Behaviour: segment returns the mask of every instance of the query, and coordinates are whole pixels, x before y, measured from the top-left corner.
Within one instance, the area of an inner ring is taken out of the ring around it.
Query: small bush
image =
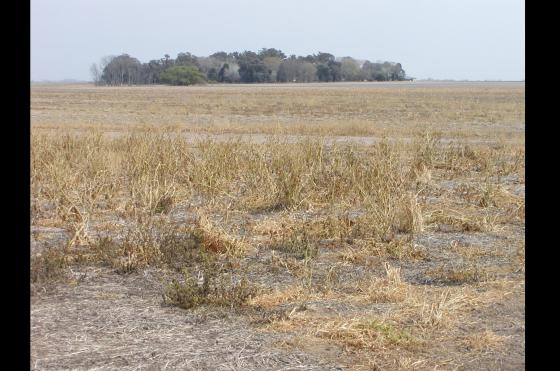
[[[305,224],[304,226],[291,230],[293,229],[288,230],[287,233],[282,234],[278,240],[273,245],[273,247],[286,253],[293,254],[300,259],[309,259],[314,258],[318,255],[319,251],[317,243],[311,239],[311,236],[307,232]]]
[[[160,77],[160,81],[165,84],[176,85],[191,85],[203,83],[205,82],[205,78],[203,74],[196,68],[191,66],[173,66],[161,73]]]
[[[220,275],[219,269],[215,263],[207,263],[199,273],[196,280],[188,269],[183,270],[183,281],[180,282],[176,280],[172,281],[166,289],[164,295],[164,301],[168,304],[175,305],[184,309],[188,309],[207,304],[211,305],[237,307],[244,305],[248,300],[256,295],[257,289],[253,286],[244,278],[235,283],[231,277],[230,282],[223,276]]]
[[[65,258],[64,252],[60,250],[50,249],[39,255],[31,257],[30,279],[32,284],[41,284],[51,282],[61,278],[64,276],[65,269],[67,266],[67,262]]]

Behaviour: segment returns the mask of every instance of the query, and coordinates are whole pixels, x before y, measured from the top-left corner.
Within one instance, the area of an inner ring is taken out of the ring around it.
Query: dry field
[[[37,86],[31,87],[31,369],[211,370],[237,369],[314,370],[520,370],[525,368],[525,210],[524,83],[441,84],[399,83],[106,88],[83,85]]]

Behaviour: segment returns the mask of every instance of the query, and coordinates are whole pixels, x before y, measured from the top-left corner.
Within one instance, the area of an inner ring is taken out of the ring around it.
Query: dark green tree
[[[317,65],[317,76],[318,80],[322,82],[326,82],[330,81],[331,76],[330,75],[330,70],[328,66],[324,64],[321,64]]]
[[[272,48],[263,48],[259,51],[258,56],[263,60],[268,57],[275,58],[285,59],[286,55],[280,50],[279,50]]]
[[[176,59],[175,60],[175,65],[182,66],[193,66],[199,68],[199,64],[197,60],[197,57],[188,52],[184,53],[180,53],[178,54]]]
[[[314,62],[316,63],[327,64],[330,62],[334,62],[335,60],[335,56],[329,53],[320,52],[315,56],[314,57]]]
[[[239,72],[240,78],[242,82],[250,83],[259,82],[265,82],[269,80],[270,73],[265,64],[259,57],[256,53],[250,51],[246,51],[240,55],[239,55],[237,59],[239,64]]]
[[[218,81],[218,73],[216,69],[216,68],[213,67],[208,70],[207,79],[210,81]]]
[[[225,52],[221,51],[219,52],[213,53],[210,57],[214,58],[223,62],[226,62],[228,57],[228,54]]]
[[[330,60],[327,65],[329,69],[330,73],[330,80],[328,81],[341,81],[342,79],[342,74],[341,63],[333,60]]]

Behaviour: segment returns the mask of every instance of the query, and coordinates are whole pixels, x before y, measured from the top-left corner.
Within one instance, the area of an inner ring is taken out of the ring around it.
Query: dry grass
[[[179,128],[185,132],[224,133],[236,134],[245,133],[316,135],[339,135],[404,137],[430,128],[435,132],[444,132],[451,137],[465,137],[490,138],[495,135],[507,137],[512,130],[506,125],[515,125],[524,122],[524,87],[491,87],[409,88],[398,86],[390,89],[371,87],[326,89],[322,86],[298,88],[278,86],[273,87],[215,86],[203,88],[180,89],[165,87],[140,87],[116,89],[99,89],[92,87],[34,87],[31,92],[31,115],[34,126],[40,130],[98,128],[106,132],[125,132],[131,127],[165,126]]]
[[[465,344],[469,351],[480,352],[485,352],[499,350],[504,347],[504,343],[507,339],[507,337],[501,336],[496,334],[490,330],[485,330],[485,331],[467,336],[465,340]]]
[[[441,231],[453,231],[476,232],[491,232],[496,230],[498,217],[480,210],[476,210],[464,208],[464,209],[460,211],[449,208],[444,210],[441,209],[432,211],[429,215],[427,223],[436,225],[437,229]]]
[[[385,261],[386,278],[373,277],[361,287],[358,289],[364,294],[366,302],[381,303],[394,303],[403,301],[407,297],[410,287],[402,281],[400,273],[400,268],[392,267]]]
[[[407,348],[417,346],[419,341],[410,334],[407,330],[400,328],[389,322],[383,322],[376,320],[361,319],[352,321],[334,321],[326,322],[316,330],[316,336],[341,342],[345,346],[361,349],[378,350],[393,346]]]
[[[448,284],[460,284],[481,282],[491,280],[495,277],[491,272],[476,265],[470,264],[462,264],[454,267],[447,268],[441,267],[433,271],[427,272],[428,276],[432,277],[436,282]]]
[[[271,333],[321,359],[321,353],[305,344],[327,344],[343,351],[353,369],[434,369],[468,364],[470,352],[499,354],[505,357],[522,353],[508,337],[485,327],[480,318],[489,317],[486,323],[500,324],[501,315],[489,311],[495,307],[514,317],[512,323],[523,326],[524,232],[525,227],[523,89],[516,87],[315,88],[211,86],[180,89],[161,87],[144,88],[36,87],[32,88],[31,191],[33,238],[31,281],[34,288],[72,284],[79,290],[82,281],[72,281],[72,272],[85,267],[108,270],[106,280],[133,280],[157,269],[163,275],[157,290],[166,304],[210,315],[233,306],[232,318],[248,318],[246,332],[267,336]],[[470,335],[457,331],[458,323],[468,323],[474,330]]]
[[[231,256],[239,256],[248,250],[248,245],[241,239],[232,236],[222,229],[212,224],[205,215],[201,215],[197,220],[194,232],[201,242],[203,248],[214,253],[224,253]]]
[[[283,289],[261,294],[252,299],[250,303],[254,306],[259,307],[268,308],[272,308],[284,303],[288,302],[292,302],[299,301],[305,298],[309,298],[309,292],[303,285],[297,284],[298,285],[293,285]]]

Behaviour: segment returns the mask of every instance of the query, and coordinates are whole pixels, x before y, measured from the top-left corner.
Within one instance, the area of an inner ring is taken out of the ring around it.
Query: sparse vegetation
[[[67,260],[62,252],[58,250],[48,250],[43,253],[33,256],[31,260],[30,274],[31,284],[38,284],[47,283],[60,278],[64,277],[64,270],[67,266]]]
[[[271,332],[290,351],[314,355],[320,349],[335,349],[336,363],[343,353],[346,368],[431,369],[468,364],[472,354],[521,355],[525,258],[524,131],[523,114],[522,88],[495,87],[338,88],[334,89],[238,87],[149,88],[32,87],[31,184],[32,243],[31,282],[38,308],[42,308],[41,295],[51,295],[44,287],[57,287],[71,298],[80,293],[121,305],[132,325],[116,337],[150,337],[152,333],[213,319],[202,326],[216,326],[218,333],[232,324],[245,331],[243,336],[267,340]],[[134,298],[151,301],[149,312],[170,320],[158,328],[143,320],[148,311],[127,303]],[[499,311],[506,311],[518,328],[499,335],[494,325],[502,320]],[[173,333],[161,342],[189,341],[185,334]],[[169,367],[189,368],[181,360]],[[470,326],[467,334],[458,323]],[[34,341],[48,343],[44,336]]]
[[[199,271],[196,280],[187,269],[184,270],[182,282],[174,280],[166,289],[164,295],[164,299],[166,303],[178,306],[185,309],[188,309],[202,305],[212,305],[238,307],[244,304],[254,296],[258,292],[257,288],[249,284],[246,278],[242,277],[238,282],[233,282],[233,278],[231,275],[229,280],[220,274],[219,268],[213,263],[206,262],[203,268]]]

